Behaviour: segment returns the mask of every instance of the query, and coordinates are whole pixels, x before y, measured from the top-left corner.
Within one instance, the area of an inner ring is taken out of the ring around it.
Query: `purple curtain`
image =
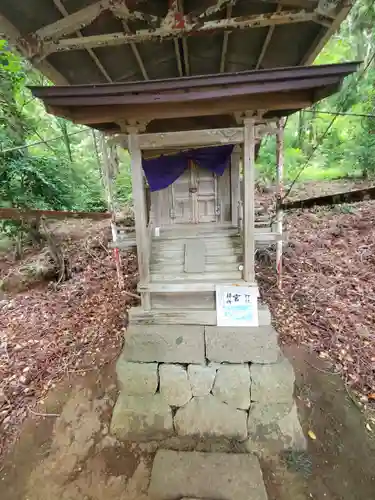
[[[165,188],[172,184],[188,167],[190,159],[202,168],[205,168],[221,176],[229,164],[234,145],[219,146],[195,149],[185,151],[172,155],[163,155],[156,158],[142,160],[143,169],[151,191],[157,191]]]

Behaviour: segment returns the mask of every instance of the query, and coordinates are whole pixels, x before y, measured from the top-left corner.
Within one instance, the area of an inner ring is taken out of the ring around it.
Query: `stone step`
[[[247,454],[209,453],[189,452],[179,452],[167,450],[159,450],[154,459],[149,490],[149,497],[153,500],[174,500],[182,498],[197,498],[231,500],[267,500],[267,495],[259,462],[255,455]]]
[[[206,309],[196,309],[192,308],[186,309],[171,308],[153,309],[149,311],[145,311],[142,307],[134,307],[129,310],[129,320],[132,324],[147,325],[153,324],[158,325],[217,325],[217,314],[215,309],[211,307]],[[258,319],[260,327],[270,325],[271,321],[271,317],[268,307],[263,305],[258,308]]]

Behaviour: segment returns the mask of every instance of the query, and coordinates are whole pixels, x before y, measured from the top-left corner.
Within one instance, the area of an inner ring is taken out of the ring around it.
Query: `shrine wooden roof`
[[[350,0],[0,0],[0,32],[57,85],[103,83],[161,79],[311,64],[331,35],[335,32],[351,8]]]
[[[234,126],[244,112],[250,111],[263,119],[287,115],[295,111],[309,106],[335,92],[340,88],[344,78],[356,70],[359,63],[346,63],[342,64],[304,67],[294,67],[211,75],[158,80],[147,82],[132,82],[113,84],[46,87],[31,87],[33,95],[42,99],[48,111],[76,122],[114,133],[119,132],[124,124],[140,124],[148,132],[163,132],[177,130],[230,127]]]

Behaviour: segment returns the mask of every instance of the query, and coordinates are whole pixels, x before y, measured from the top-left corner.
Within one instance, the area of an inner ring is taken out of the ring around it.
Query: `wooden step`
[[[221,256],[230,256],[234,255],[238,256],[242,255],[242,244],[234,247],[224,246],[220,246],[209,248],[206,247],[206,258],[210,257]],[[170,259],[184,257],[184,247],[183,245],[178,248],[171,248],[165,247],[161,248],[153,247],[152,250],[152,259],[166,258]]]
[[[196,275],[198,273],[186,273],[184,270],[184,266],[182,262],[179,263],[172,260],[157,264],[151,264],[151,274],[173,274],[180,275],[184,277],[187,277],[192,274]],[[239,271],[239,263],[233,262],[226,263],[220,262],[218,263],[217,262],[210,264],[206,263],[203,273],[212,273],[231,272],[235,272]]]
[[[165,293],[172,292],[178,293],[179,292],[184,292],[215,291],[217,285],[222,285],[257,286],[257,283],[250,283],[246,282],[241,279],[237,280],[222,280],[208,281],[204,280],[192,282],[188,282],[184,280],[170,282],[162,281],[156,281],[144,284],[140,283],[138,285],[138,291],[143,292],[161,292]]]
[[[217,317],[216,310],[208,309],[154,309],[150,311],[146,311],[140,307],[134,307],[129,310],[129,320],[131,324],[163,324],[167,325],[171,324],[176,325],[217,325]],[[259,326],[267,326],[271,324],[271,318],[269,310],[267,306],[261,305],[258,310],[259,318]]]
[[[243,259],[241,253],[233,255],[206,255],[206,264],[218,264],[241,263]],[[165,255],[153,256],[151,262],[151,266],[155,265],[164,264],[168,264],[172,263],[174,265],[180,264],[182,267],[184,259],[184,252],[176,252],[171,259],[171,254]]]
[[[219,232],[221,231],[216,232],[198,233],[192,234],[188,232],[179,234],[173,233],[170,234],[166,233],[162,233],[157,237],[153,236],[153,241],[164,241],[193,239],[197,239],[197,238],[206,240],[207,239],[216,239],[234,237],[239,235],[238,229],[232,229],[230,230],[226,230],[226,232]]]
[[[189,292],[183,291],[185,292],[172,292],[166,293],[152,292],[150,295],[151,305],[151,309],[161,309],[165,310],[172,309],[196,309],[215,310],[216,305],[215,292],[213,291],[199,291]]]
[[[156,281],[163,281],[167,282],[180,281],[206,281],[239,280],[242,278],[242,271],[232,271],[195,273],[183,273],[179,274],[159,273],[151,273],[151,282]]]

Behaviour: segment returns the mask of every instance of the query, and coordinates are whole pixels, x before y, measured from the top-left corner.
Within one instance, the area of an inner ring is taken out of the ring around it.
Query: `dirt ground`
[[[18,442],[4,463],[0,473],[0,499],[5,500],[89,500],[139,500],[146,499],[154,453],[147,451],[147,445],[124,444],[109,435],[108,428],[111,413],[116,397],[114,366],[110,365],[104,370],[70,378],[51,390],[39,412],[50,416],[31,415],[25,423]],[[372,500],[375,490],[375,441],[366,428],[366,423],[361,413],[349,397],[340,378],[328,373],[329,365],[302,348],[290,347],[285,351],[295,368],[297,377],[296,398],[300,419],[306,436],[311,429],[316,436],[315,440],[309,439],[307,453],[282,452],[270,454],[265,450],[261,463],[269,500]]]
[[[127,308],[136,302],[118,289],[112,253],[106,249],[105,228],[102,222],[58,225],[56,230],[73,265],[73,278],[64,284],[19,281],[20,272],[40,257],[38,251],[30,249],[21,263],[15,265],[9,253],[0,259],[0,279],[9,278],[18,286],[0,294],[0,460],[0,500],[100,500],[105,499],[132,500],[146,498],[153,454],[147,445],[122,444],[108,434],[110,417],[117,393],[114,374],[114,361],[121,348]],[[262,464],[269,500],[372,500],[375,496],[375,420],[372,410],[375,404],[375,303],[373,287],[375,280],[375,202],[364,202],[357,205],[290,213],[287,217],[289,239],[284,258],[284,287],[282,293],[276,288],[273,256],[260,260],[257,271],[263,297],[271,308],[283,348],[297,371],[296,398],[301,423],[306,436],[313,431],[306,454],[263,452]],[[362,185],[338,182],[321,185],[306,184],[298,191],[301,197],[341,191]],[[124,256],[123,272],[127,290],[134,293],[137,280],[136,260],[133,253]],[[262,200],[266,205],[272,195],[263,195]]]

